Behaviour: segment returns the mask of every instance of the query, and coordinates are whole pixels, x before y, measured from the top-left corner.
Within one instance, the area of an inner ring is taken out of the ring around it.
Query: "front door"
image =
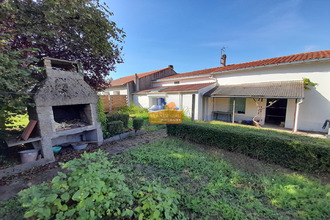
[[[265,123],[280,125],[282,121],[284,124],[285,120],[287,104],[287,99],[279,99],[278,101],[271,106],[267,108],[266,109]],[[269,103],[272,102],[273,102],[277,99],[267,99],[267,105],[271,104]]]

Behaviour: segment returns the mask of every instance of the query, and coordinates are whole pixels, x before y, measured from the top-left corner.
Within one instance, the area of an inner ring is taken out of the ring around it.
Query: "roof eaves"
[[[225,70],[221,71],[211,72],[210,75],[221,74],[221,73],[232,72],[244,70],[259,69],[257,68],[272,67],[279,66],[291,64],[296,64],[310,62],[325,61],[329,61],[330,59],[329,57],[325,57],[327,58],[322,58],[310,59],[295,61],[281,63],[265,65],[254,66],[250,67],[246,67],[229,70]]]
[[[167,78],[163,79],[159,79],[154,81],[155,82],[164,81],[168,81],[180,79],[189,78],[197,78],[203,76],[207,76],[211,74],[209,73],[205,74],[195,75],[190,76],[176,77],[165,79]],[[181,74],[176,74],[179,75]]]

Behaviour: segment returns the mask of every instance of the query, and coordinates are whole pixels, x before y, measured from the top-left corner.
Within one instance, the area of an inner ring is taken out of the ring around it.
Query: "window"
[[[240,113],[245,114],[246,102],[246,98],[235,98],[235,111],[236,113]],[[230,102],[229,111],[233,112],[233,102],[234,98],[230,98]]]
[[[180,84],[180,82],[179,81],[175,81],[174,84]]]
[[[116,95],[120,95],[120,91],[114,91],[113,94]]]

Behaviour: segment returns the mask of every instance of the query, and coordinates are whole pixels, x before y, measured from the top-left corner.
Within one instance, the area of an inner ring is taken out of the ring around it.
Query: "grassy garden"
[[[260,174],[241,171],[227,161],[219,150],[212,150],[174,138],[167,138],[126,152],[109,159],[102,157],[102,152],[97,155],[86,154],[84,159],[74,159],[63,166],[72,169],[71,173],[59,175],[49,184],[31,188],[20,193],[19,200],[13,199],[1,204],[0,219],[21,219],[26,211],[26,217],[33,216],[44,218],[55,216],[59,219],[71,218],[92,219],[101,218],[172,219],[316,219],[329,219],[330,213],[330,186],[322,184],[317,180],[307,176],[276,169],[272,172]],[[20,207],[20,203],[24,204],[25,208]]]

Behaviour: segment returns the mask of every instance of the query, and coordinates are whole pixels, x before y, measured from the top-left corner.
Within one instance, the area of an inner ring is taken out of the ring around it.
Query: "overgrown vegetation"
[[[292,218],[309,219],[328,219],[330,212],[330,199],[329,195],[330,185],[322,185],[319,181],[302,175],[281,173],[269,175],[254,175],[236,170],[223,159],[221,153],[207,152],[195,145],[184,142],[178,139],[164,139],[113,157],[114,162],[120,167],[120,171],[126,175],[128,188],[138,188],[146,182],[156,180],[166,187],[173,188],[181,197],[179,201],[179,209],[184,212],[186,217],[190,219],[288,219]]]
[[[81,219],[109,218],[114,219],[130,218],[149,219],[290,219],[329,219],[330,213],[330,186],[321,184],[318,180],[306,176],[293,173],[286,173],[274,167],[274,171],[269,174],[249,173],[234,169],[229,163],[225,161],[221,151],[190,144],[178,139],[167,138],[126,152],[111,158],[111,163],[102,152],[83,155],[82,159],[76,159],[65,164],[69,172],[55,177],[51,183],[32,187],[20,193],[20,199],[26,208],[19,207],[18,201],[14,199],[0,204],[5,209],[0,211],[0,219],[21,219],[24,211],[26,216],[34,216],[41,219],[57,217],[59,219],[75,219],[81,217]]]
[[[24,216],[25,218],[36,217],[39,219],[48,219],[52,218],[61,219],[99,219],[106,216],[110,218],[132,218],[133,216],[140,219],[161,219],[165,218],[170,219],[173,217],[182,215],[177,206],[180,196],[174,191],[153,183],[130,190],[125,182],[125,176],[118,171],[108,159],[104,153],[99,151],[91,154],[84,153],[81,159],[75,159],[66,163],[61,167],[68,169],[69,173],[60,173],[54,178],[50,184],[42,184],[37,186],[33,186],[19,193],[20,201],[27,210]]]
[[[167,131],[169,135],[180,137],[198,143],[205,144],[240,153],[269,162],[274,163],[297,170],[319,172],[330,172],[330,140],[313,138],[269,130],[253,128],[237,125],[230,125],[226,123],[216,122],[211,123],[197,122],[196,123],[186,121],[178,125],[167,125]]]

